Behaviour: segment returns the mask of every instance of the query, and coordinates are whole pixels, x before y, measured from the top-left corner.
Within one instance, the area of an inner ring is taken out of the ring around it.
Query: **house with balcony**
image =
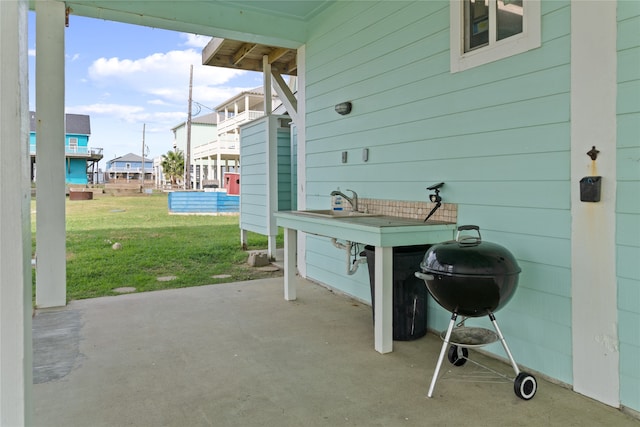
[[[90,128],[90,116],[78,114],[65,114],[65,183],[75,185],[84,185],[98,183],[98,163],[103,157],[103,149],[89,146]],[[31,167],[30,170],[31,181],[35,183],[37,174],[36,153],[37,146],[36,141],[37,137],[36,132],[36,113],[30,110],[30,135],[29,140],[30,162]]]
[[[107,161],[105,175],[105,181],[112,183],[135,183],[145,181],[153,182],[154,177],[153,160],[145,158],[144,159],[140,156],[132,153],[127,154]]]
[[[191,153],[190,157],[191,177],[191,188],[200,189],[210,186],[224,187],[224,174],[228,172],[238,173],[240,166],[240,125],[255,120],[265,115],[265,107],[264,90],[261,86],[253,89],[241,92],[215,107],[215,112],[197,117],[192,118],[191,125]],[[173,147],[186,153],[187,141],[187,123],[183,122],[173,128],[174,140]],[[272,94],[272,106],[277,107],[281,105],[277,94]]]
[[[201,188],[202,176],[201,168],[205,168],[205,175],[208,165],[197,164],[193,161],[195,153],[203,146],[208,145],[217,145],[213,143],[217,140],[217,115],[214,113],[209,113],[197,116],[191,118],[190,141],[191,184],[190,188]],[[188,121],[185,121],[178,124],[171,129],[173,136],[173,149],[185,153],[187,152]],[[156,174],[156,180],[157,186],[163,186],[167,184],[166,180],[161,169],[161,159],[157,159],[156,164],[160,172]],[[185,162],[188,160],[185,154]]]

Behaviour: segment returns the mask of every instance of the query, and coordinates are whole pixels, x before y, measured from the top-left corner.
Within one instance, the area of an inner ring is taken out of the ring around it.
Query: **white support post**
[[[265,192],[267,203],[266,209],[267,221],[268,249],[268,255],[269,259],[275,259],[276,249],[276,237],[278,230],[274,213],[278,211],[278,179],[277,156],[277,132],[278,124],[276,119],[271,116],[272,109],[271,66],[269,63],[267,54],[263,58],[264,90],[265,96],[264,100],[265,108],[265,114],[268,116],[266,122],[267,127],[266,131],[267,143],[267,180]]]
[[[266,190],[267,206],[266,205],[267,213],[268,255],[269,259],[275,259],[276,251],[276,238],[278,231],[276,219],[274,215],[278,210],[278,187],[277,146],[277,121],[274,116],[270,116],[267,120],[267,148],[268,152],[267,157],[267,186]]]
[[[272,93],[271,80],[272,82],[271,67],[267,55],[263,55],[263,77],[264,99],[264,111],[265,115],[270,115],[272,112]]]
[[[617,40],[616,1],[591,1],[571,0],[571,258],[572,299],[571,304],[572,328],[573,386],[575,391],[615,407],[620,406],[619,391],[619,354],[616,261],[616,154]],[[586,176],[602,176],[601,202],[580,202],[579,181]],[[601,152],[593,161],[586,153],[594,146]]]
[[[37,205],[36,224],[36,303],[38,307],[53,307],[66,305],[66,254],[65,231],[65,168],[60,166],[65,164],[65,42],[64,38],[65,22],[65,3],[56,1],[37,1],[36,7],[36,151],[38,170],[36,198]]]
[[[284,244],[285,248],[284,261],[284,296],[285,300],[290,301],[296,300],[296,269],[297,247],[297,233],[296,229],[284,228]]]
[[[240,231],[240,238],[242,250],[247,250],[247,230],[241,228]]]
[[[297,197],[297,209],[302,210],[306,208],[306,46],[301,46],[297,52],[298,87],[297,96],[297,103],[298,121],[295,123],[297,131],[297,181],[296,185]],[[306,250],[306,242],[305,233],[298,233],[298,240],[297,244],[299,249],[298,260],[298,271],[301,277],[307,277],[305,256]]]
[[[392,290],[393,286],[393,248],[375,246],[375,279],[374,296],[375,300],[374,323],[374,329],[375,349],[381,353],[387,353],[393,351],[393,306],[392,302],[393,296]]]
[[[272,70],[272,79],[273,87],[278,95],[280,99],[283,103],[287,111],[291,117],[294,123],[298,123],[299,119],[297,108],[297,101],[295,97],[289,88],[280,74]]]
[[[32,323],[30,189],[28,78],[27,41],[27,22],[28,2],[24,0],[14,1],[0,1],[0,98],[0,208],[0,425],[15,426],[32,425],[32,356],[31,331]]]

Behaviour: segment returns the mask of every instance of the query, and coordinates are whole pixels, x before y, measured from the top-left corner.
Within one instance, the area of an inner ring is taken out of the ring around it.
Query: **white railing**
[[[232,117],[227,118],[219,122],[217,126],[217,130],[219,135],[233,130],[239,127],[239,125],[246,122],[251,121],[264,116],[264,111],[258,111],[248,110],[240,113]]]
[[[80,146],[75,147],[65,146],[65,154],[72,155],[95,156],[102,156],[103,148],[92,147]],[[30,154],[36,154],[36,144],[30,144]]]
[[[239,139],[238,135],[233,137],[229,138],[222,137],[220,140],[211,142],[194,148],[193,151],[193,158],[201,158],[205,157],[214,156],[218,153],[232,154],[235,153],[239,154]]]
[[[66,154],[89,155],[102,155],[103,148],[87,147],[82,146],[72,147],[66,146],[65,148],[65,152]]]
[[[114,173],[142,173],[142,167],[132,167],[128,168],[124,167],[118,167],[112,166],[105,169],[105,172]],[[144,169],[145,174],[152,173],[153,171],[153,167],[149,166]]]

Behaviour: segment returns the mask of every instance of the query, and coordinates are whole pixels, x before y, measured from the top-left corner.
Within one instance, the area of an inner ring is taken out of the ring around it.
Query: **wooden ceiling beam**
[[[296,75],[297,73],[297,57],[294,57],[294,59],[286,64],[286,69],[285,73],[287,74]]]
[[[283,48],[274,48],[269,52],[268,57],[268,61],[271,65],[272,64],[285,55],[289,52],[289,49]]]
[[[246,56],[250,54],[252,50],[256,48],[257,44],[249,43],[245,43],[234,53],[232,58],[232,62],[234,65],[238,65]]]
[[[205,47],[202,51],[202,65],[207,64],[212,61],[214,57],[220,49],[225,40],[226,39],[220,38],[212,38],[211,40]]]

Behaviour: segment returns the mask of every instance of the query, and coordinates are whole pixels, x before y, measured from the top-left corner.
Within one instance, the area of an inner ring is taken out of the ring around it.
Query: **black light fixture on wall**
[[[343,102],[336,105],[335,106],[335,110],[338,114],[342,115],[346,115],[350,113],[352,109],[352,103],[348,101],[347,102]]]

